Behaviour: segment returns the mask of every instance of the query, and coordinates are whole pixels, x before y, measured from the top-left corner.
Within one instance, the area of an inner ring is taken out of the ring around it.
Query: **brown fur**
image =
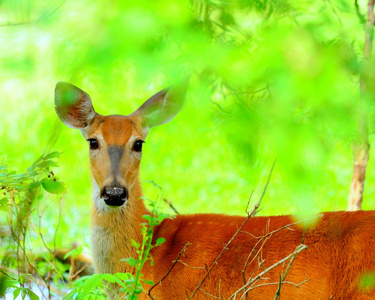
[[[298,254],[286,279],[290,284],[284,283],[281,292],[282,298],[287,299],[373,299],[375,295],[373,291],[359,291],[357,284],[362,273],[375,270],[374,250],[375,244],[371,232],[375,232],[375,211],[362,211],[358,212],[326,212],[317,225],[305,231],[297,226],[274,233],[265,243],[258,257],[264,260],[262,267],[258,267],[257,258],[247,268],[245,273],[247,280],[292,253],[303,240],[308,249]],[[157,282],[166,274],[179,252],[187,242],[192,243],[181,258],[182,262],[177,264],[162,284],[154,289],[152,295],[157,299],[184,299],[188,298],[205,274],[207,269],[237,230],[238,226],[243,223],[245,217],[207,214],[200,215],[181,215],[172,220],[166,220],[155,230],[155,238],[162,236],[166,238],[166,243],[155,249],[152,253],[156,267],[147,266],[144,273]],[[249,220],[242,232],[238,235],[218,262],[201,288],[205,292],[223,299],[227,299],[244,284],[242,273],[246,260],[260,236],[294,222],[288,215],[273,217],[255,217]],[[280,272],[287,266],[280,266],[268,273],[257,284],[275,283],[254,288],[249,294],[249,299],[274,299]],[[210,299],[202,291],[193,299]],[[309,280],[298,287],[292,284],[298,284],[307,279]]]

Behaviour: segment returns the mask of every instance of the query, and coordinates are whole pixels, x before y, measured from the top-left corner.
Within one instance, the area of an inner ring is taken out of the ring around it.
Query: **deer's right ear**
[[[55,108],[58,115],[62,122],[69,127],[77,129],[83,129],[89,125],[92,121],[96,114],[91,101],[89,95],[77,87],[69,83],[65,82],[57,82],[55,90]]]

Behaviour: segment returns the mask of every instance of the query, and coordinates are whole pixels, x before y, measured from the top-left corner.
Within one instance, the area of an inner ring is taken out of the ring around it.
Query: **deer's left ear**
[[[154,95],[145,102],[134,112],[130,116],[140,120],[141,125],[145,135],[147,135],[148,131],[153,127],[161,125],[166,123],[172,120],[177,114],[183,106],[187,87],[187,82],[183,82],[185,84],[173,86],[160,91]]]
[[[96,113],[92,105],[89,95],[82,90],[75,86],[69,83],[65,82],[57,82],[55,90],[55,108],[58,115],[62,122],[69,127],[77,129],[83,129],[89,125],[95,117]]]

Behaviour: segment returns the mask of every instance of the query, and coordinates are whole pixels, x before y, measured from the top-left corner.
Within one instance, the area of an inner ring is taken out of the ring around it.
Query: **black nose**
[[[112,206],[120,206],[124,204],[128,197],[128,193],[126,188],[120,187],[105,187],[102,191],[101,197],[102,197],[107,205]]]

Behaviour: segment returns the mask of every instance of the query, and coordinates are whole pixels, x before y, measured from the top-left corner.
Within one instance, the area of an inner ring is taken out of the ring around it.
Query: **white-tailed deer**
[[[282,280],[281,295],[283,299],[375,299],[374,289],[360,287],[359,281],[364,274],[375,271],[375,211],[354,212],[334,212],[324,213],[315,226],[305,230],[288,216],[258,217],[250,218],[229,245],[201,285],[197,288],[219,254],[245,221],[245,217],[214,214],[179,215],[172,219],[167,219],[154,229],[154,238],[164,237],[166,242],[152,250],[154,265],[146,264],[142,271],[146,278],[156,283],[162,280],[151,292],[153,299],[187,299],[197,290],[193,299],[234,299],[234,293],[246,284],[246,288],[239,293],[236,299],[273,299]],[[122,259],[137,256],[130,240],[141,242],[141,231],[142,215],[149,214],[143,202],[139,174],[143,142],[151,128],[168,122],[177,114],[183,104],[185,88],[172,88],[163,90],[150,98],[132,114],[103,116],[95,112],[88,94],[71,84],[62,82],[57,84],[55,98],[56,110],[61,120],[69,127],[79,129],[88,142],[93,188],[92,219],[92,251],[96,273],[134,272]],[[288,261],[264,273],[268,268],[290,255],[302,241],[309,249],[298,253],[285,279],[284,274]],[[187,249],[176,262],[180,252],[189,242]],[[142,297],[147,298],[147,289]]]

